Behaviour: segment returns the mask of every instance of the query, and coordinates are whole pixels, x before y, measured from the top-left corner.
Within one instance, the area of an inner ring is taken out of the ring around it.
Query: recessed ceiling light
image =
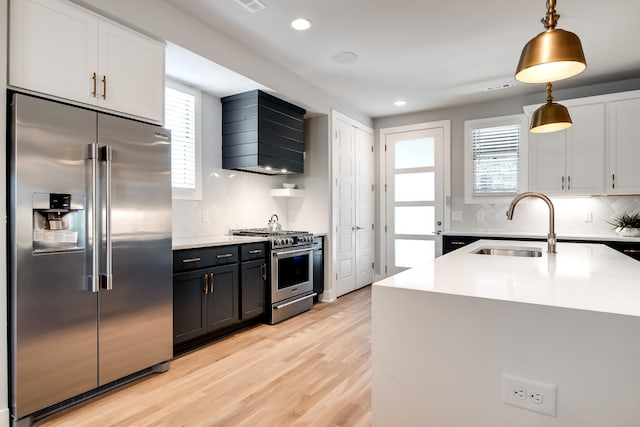
[[[397,106],[404,106],[408,103],[404,100],[398,100],[394,102],[394,105]]]
[[[311,26],[311,22],[308,20],[304,18],[298,18],[291,22],[292,29],[293,28],[297,30],[300,31],[308,30]]]
[[[354,52],[343,51],[335,54],[332,56],[332,60],[337,63],[344,64],[352,63],[357,61],[358,57]]]

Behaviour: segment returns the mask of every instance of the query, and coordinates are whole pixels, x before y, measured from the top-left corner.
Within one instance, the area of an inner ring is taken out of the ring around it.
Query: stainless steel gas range
[[[270,324],[274,324],[308,310],[313,307],[313,297],[317,295],[313,290],[313,236],[310,232],[298,231],[271,231],[266,228],[258,228],[254,229],[247,229],[231,230],[232,234],[257,237],[266,237],[270,243],[269,265],[271,284],[267,292],[267,299],[271,308],[268,312],[268,319]]]

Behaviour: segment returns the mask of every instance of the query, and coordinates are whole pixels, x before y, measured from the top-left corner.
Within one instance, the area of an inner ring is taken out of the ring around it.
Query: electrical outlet
[[[592,211],[585,211],[584,216],[584,222],[587,223],[591,223],[593,219],[592,216]]]
[[[477,221],[481,222],[485,221],[485,211],[481,209],[477,211]]]
[[[452,221],[461,221],[462,219],[462,213],[463,212],[454,210],[454,211],[451,212]]]
[[[513,376],[506,374],[502,374],[502,401],[509,405],[549,415],[555,417],[557,408],[557,386],[553,385]]]
[[[208,223],[209,221],[209,214],[208,210],[203,210],[202,213],[202,222],[204,223]]]

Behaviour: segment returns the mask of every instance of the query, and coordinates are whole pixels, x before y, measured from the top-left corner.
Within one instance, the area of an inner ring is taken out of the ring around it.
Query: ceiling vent
[[[265,4],[258,0],[236,0],[237,4],[238,3],[251,13],[254,13],[266,8]]]

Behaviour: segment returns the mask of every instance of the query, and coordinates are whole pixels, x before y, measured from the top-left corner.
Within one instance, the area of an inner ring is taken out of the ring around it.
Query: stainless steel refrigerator
[[[115,381],[154,366],[159,370],[168,368],[167,362],[172,356],[172,317],[170,133],[163,128],[14,92],[10,100],[11,124],[8,147],[9,225],[10,394],[12,417],[17,424],[34,418],[59,404],[106,387]]]

